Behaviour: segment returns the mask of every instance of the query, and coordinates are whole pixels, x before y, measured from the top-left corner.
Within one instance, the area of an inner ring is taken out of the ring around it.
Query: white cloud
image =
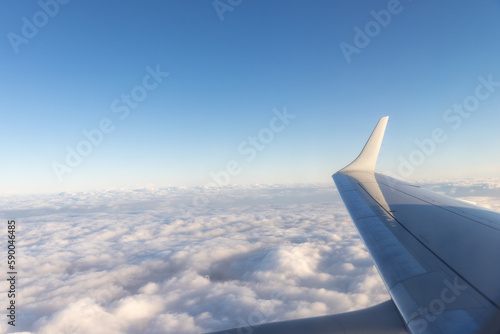
[[[3,212],[3,216],[18,218],[19,291],[19,323],[16,330],[37,333],[197,333],[265,322],[337,313],[362,308],[388,299],[387,292],[333,184],[329,185],[251,186],[229,187],[205,194],[202,188],[129,189],[75,194],[67,193],[28,197],[7,197],[3,199],[10,209]],[[209,198],[208,204],[190,209],[193,197],[200,192]],[[492,183],[480,188],[496,191]],[[478,183],[464,186],[477,189]]]

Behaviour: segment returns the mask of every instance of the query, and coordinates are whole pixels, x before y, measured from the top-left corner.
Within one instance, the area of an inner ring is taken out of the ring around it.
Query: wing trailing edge
[[[340,314],[277,322],[230,329],[217,332],[209,333],[210,334],[278,334],[282,333],[291,334],[407,334],[404,324],[397,309],[392,301],[389,300],[380,304],[361,310]]]

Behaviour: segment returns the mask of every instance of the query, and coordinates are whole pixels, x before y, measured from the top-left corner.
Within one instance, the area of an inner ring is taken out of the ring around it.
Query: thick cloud
[[[27,197],[7,197],[2,199],[8,209],[2,212],[2,216],[18,219],[19,290],[17,330],[36,333],[197,333],[265,322],[337,313],[373,305],[390,298],[333,184],[329,185],[314,185],[229,187],[217,190],[195,188],[133,189],[74,194],[68,193]],[[498,199],[482,193],[484,202],[498,203]],[[2,321],[0,329],[7,332],[7,325]],[[476,187],[477,183],[463,186]]]

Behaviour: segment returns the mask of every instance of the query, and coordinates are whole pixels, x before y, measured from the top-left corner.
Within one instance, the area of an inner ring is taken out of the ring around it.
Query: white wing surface
[[[482,208],[471,204],[419,188],[375,172],[373,159],[378,153],[387,121],[385,116],[380,121],[359,157],[351,164],[333,175],[333,179],[352,218],[373,258],[397,308],[411,333],[475,333],[484,327],[493,314],[498,310],[500,293],[500,214]],[[365,153],[367,147],[377,150]]]

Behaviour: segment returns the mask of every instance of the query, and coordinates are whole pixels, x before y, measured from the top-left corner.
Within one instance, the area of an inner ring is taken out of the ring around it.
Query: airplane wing
[[[333,175],[333,179],[345,204],[385,283],[392,300],[368,309],[337,315],[280,322],[217,332],[222,333],[342,333],[360,334],[392,333],[447,334],[500,333],[497,314],[500,308],[500,214],[463,201],[444,196],[375,172],[375,166],[388,119],[382,117],[361,153],[353,162]]]

